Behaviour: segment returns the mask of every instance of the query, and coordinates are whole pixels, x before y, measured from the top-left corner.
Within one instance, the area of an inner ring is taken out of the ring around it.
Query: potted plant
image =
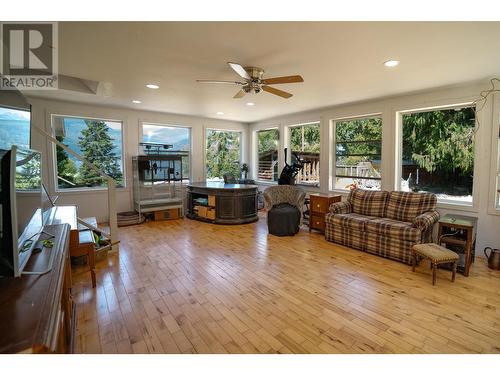
[[[244,175],[244,179],[247,180],[248,173],[249,171],[249,167],[247,163],[243,163],[241,167],[241,171]]]

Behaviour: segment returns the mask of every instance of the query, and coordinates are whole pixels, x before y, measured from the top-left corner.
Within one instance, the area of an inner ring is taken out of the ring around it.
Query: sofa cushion
[[[371,220],[376,218],[372,216],[367,216],[354,213],[350,213],[348,214],[343,214],[327,215],[327,221],[334,225],[335,225],[357,231],[365,231],[365,223]]]
[[[370,233],[374,233],[381,236],[390,237],[396,239],[418,243],[421,241],[421,232],[418,228],[414,227],[411,222],[404,222],[386,218],[376,218],[366,222],[366,231]]]
[[[348,200],[351,204],[352,208],[352,212],[363,215],[383,217],[385,213],[385,209],[389,193],[386,191],[375,191],[359,189],[353,189],[349,195]]]
[[[429,193],[401,192],[399,191],[393,191],[389,193],[385,215],[385,217],[400,221],[411,222],[419,215],[435,209],[437,201],[435,194]]]

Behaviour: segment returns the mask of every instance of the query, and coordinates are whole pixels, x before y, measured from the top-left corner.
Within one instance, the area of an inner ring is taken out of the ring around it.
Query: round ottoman
[[[296,234],[299,230],[300,222],[300,212],[298,208],[292,205],[285,203],[273,206],[272,209],[268,212],[267,219],[268,229],[269,233],[278,236],[292,236]]]

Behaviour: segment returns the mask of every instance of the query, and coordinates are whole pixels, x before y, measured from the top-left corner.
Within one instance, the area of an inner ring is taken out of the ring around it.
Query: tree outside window
[[[468,204],[472,204],[474,157],[474,142],[475,114],[473,108],[465,107],[422,112],[408,113],[402,114],[403,128],[403,144],[401,166],[401,191],[419,191],[436,193],[439,199],[457,201]]]
[[[241,132],[220,130],[207,129],[206,134],[206,179],[210,181],[222,181],[225,174],[231,174],[235,179],[239,179],[241,174],[240,168],[241,156],[241,149],[240,145],[241,139]]]
[[[380,117],[375,117],[371,118],[364,118],[336,121],[335,124],[335,162],[335,189],[350,189],[355,187],[373,190],[381,190],[381,158],[382,136],[382,121]]]
[[[258,180],[271,181],[278,181],[278,151],[279,133],[278,129],[269,129],[265,130],[257,131],[258,172],[257,173]]]
[[[320,162],[319,158],[320,154],[320,123],[312,123],[290,127],[290,145],[291,151],[296,153],[305,162],[304,167],[296,176],[296,183],[301,184],[318,187],[320,179]]]
[[[123,187],[122,132],[122,122],[94,119],[53,116],[53,127],[57,139],[105,173],[115,179],[118,187]],[[98,188],[106,186],[106,180],[90,167],[68,153],[60,147],[56,146],[58,189],[75,188]]]

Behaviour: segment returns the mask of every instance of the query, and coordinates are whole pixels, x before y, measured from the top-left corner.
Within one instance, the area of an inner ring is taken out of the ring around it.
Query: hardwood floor
[[[294,237],[276,237],[268,235],[264,217],[257,223],[239,226],[218,226],[185,219],[176,221],[152,222],[120,229],[120,252],[97,264],[97,288],[92,290],[89,272],[77,271],[74,277],[74,293],[78,311],[76,351],[84,353],[500,353],[500,273],[488,269],[484,259],[478,257],[467,279],[458,273],[456,283],[451,283],[449,271],[439,270],[436,287],[432,286],[429,264],[422,262],[414,274],[409,266],[327,242],[322,235],[304,230]]]

